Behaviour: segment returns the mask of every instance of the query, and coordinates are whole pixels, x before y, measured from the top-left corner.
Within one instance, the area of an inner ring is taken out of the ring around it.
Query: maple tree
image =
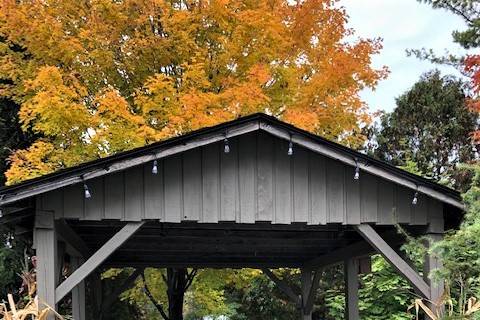
[[[0,0],[0,35],[5,41],[0,43],[0,80],[0,94],[20,104],[19,118],[24,129],[30,128],[39,138],[29,147],[15,152],[10,158],[11,166],[6,175],[10,184],[89,160],[122,151],[255,112],[266,112],[310,131],[352,146],[357,146],[365,140],[359,127],[369,120],[366,104],[359,98],[359,91],[366,87],[373,88],[388,73],[385,68],[376,69],[371,66],[371,57],[381,49],[381,39],[353,39],[353,30],[347,28],[347,13],[335,1],[319,0],[292,1],[280,0],[245,1],[241,0],[193,0],[66,1]]]

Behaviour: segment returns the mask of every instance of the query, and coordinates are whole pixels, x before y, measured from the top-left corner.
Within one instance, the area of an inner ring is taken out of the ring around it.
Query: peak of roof
[[[226,135],[235,136],[258,130],[264,130],[284,139],[292,139],[294,143],[301,144],[310,149],[321,153],[354,166],[357,161],[362,163],[362,169],[377,175],[389,175],[389,180],[396,180],[401,181],[403,185],[424,193],[433,192],[433,197],[458,207],[462,207],[460,194],[454,190],[403,170],[384,162],[334,142],[318,136],[281,121],[274,117],[263,113],[257,113],[243,117],[234,120],[194,131],[187,134],[96,160],[88,162],[10,186],[0,188],[0,206],[52,190],[130,167],[180,152],[199,146],[223,140]],[[117,164],[122,162],[127,164],[123,166]]]

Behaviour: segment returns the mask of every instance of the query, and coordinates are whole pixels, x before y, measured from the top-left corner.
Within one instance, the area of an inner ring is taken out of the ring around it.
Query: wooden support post
[[[359,260],[354,258],[346,259],[344,265],[345,287],[346,300],[345,313],[345,320],[356,320],[360,319],[359,314],[358,296],[359,282],[358,274],[359,272]]]
[[[312,308],[307,309],[307,305],[308,297],[310,296],[310,292],[312,287],[312,270],[310,269],[302,268],[301,271],[301,285],[302,305],[301,309],[302,315],[302,320],[312,320]]]
[[[392,249],[370,225],[364,224],[355,226],[355,228],[360,235],[367,241],[411,284],[423,297],[428,299],[430,296],[430,287],[418,273],[406,262]]]
[[[72,291],[72,310],[73,320],[86,320],[85,297],[85,281],[81,281]],[[75,270],[83,263],[83,259],[80,257],[75,257],[71,256],[71,267]]]
[[[431,303],[429,303],[431,310],[436,309],[440,307],[439,304],[442,296],[444,292],[444,284],[442,280],[438,279],[431,279],[430,274],[437,269],[442,268],[442,264],[441,260],[437,257],[433,255],[427,253],[425,257],[424,266],[424,280],[429,284],[430,288],[430,295],[429,299]],[[428,234],[428,237],[431,242],[439,241],[444,237],[440,234]],[[429,247],[430,243],[427,243],[428,247]]]
[[[57,241],[54,223],[54,214],[51,212],[47,212],[37,211],[35,218],[34,238],[35,240],[36,253],[37,291],[41,307],[45,308],[45,304],[56,309],[57,300],[55,294],[55,289],[57,281],[58,270],[57,255]],[[53,319],[53,315],[47,319]]]
[[[118,232],[110,239],[69,277],[56,288],[54,297],[55,297],[56,302],[60,301],[63,297],[82,281],[90,274],[114,252],[128,240],[134,233],[140,229],[144,222],[129,222]]]

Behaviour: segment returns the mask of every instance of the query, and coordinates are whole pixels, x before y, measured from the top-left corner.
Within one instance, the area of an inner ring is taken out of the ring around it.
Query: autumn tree
[[[353,30],[346,27],[347,17],[344,9],[331,0],[310,0],[300,1],[272,0],[252,1],[228,0],[196,1],[189,0],[71,1],[30,1],[0,0],[0,35],[7,40],[0,50],[0,79],[9,79],[1,84],[0,94],[21,104],[19,117],[24,130],[30,129],[40,137],[33,144],[12,154],[10,159],[12,163],[7,175],[10,184],[93,159],[136,147],[254,112],[267,112],[310,131],[352,146],[359,146],[364,139],[359,127],[369,120],[366,106],[357,93],[365,87],[374,88],[379,80],[386,76],[386,70],[371,68],[371,57],[381,49],[381,42],[376,39],[353,39]],[[21,51],[11,50],[12,45],[22,47]]]
[[[375,87],[378,81],[386,76],[386,69],[373,69],[370,58],[382,48],[379,39],[354,39],[354,31],[346,27],[347,17],[345,10],[332,0],[289,1],[285,0],[171,0],[87,1],[59,0],[0,0],[0,35],[5,41],[0,47],[0,95],[20,106],[18,116],[23,130],[31,130],[37,138],[29,147],[22,147],[10,156],[11,166],[6,175],[10,184],[177,135],[255,112],[266,112],[310,131],[354,147],[363,144],[362,125],[369,121],[367,107],[359,96],[360,89]]]

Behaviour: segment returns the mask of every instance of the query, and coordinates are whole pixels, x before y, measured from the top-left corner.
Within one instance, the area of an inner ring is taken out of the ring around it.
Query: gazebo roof
[[[0,188],[0,206],[5,206],[11,203],[53,190],[130,168],[138,165],[169,156],[212,143],[256,131],[264,131],[283,139],[290,140],[297,145],[352,166],[358,165],[361,170],[383,178],[417,191],[461,209],[464,209],[459,192],[417,175],[413,174],[367,155],[303,130],[262,113],[258,113],[228,122],[194,131],[190,133],[97,160],[92,161],[23,182],[15,185]]]
[[[108,267],[132,267],[140,270],[147,267],[210,268],[260,268],[277,283],[282,284],[268,268],[294,267],[303,269],[305,289],[301,298],[291,293],[291,298],[298,303],[305,300],[304,315],[311,311],[311,299],[321,268],[347,261],[347,286],[355,299],[357,268],[354,261],[377,252],[381,253],[412,285],[422,296],[434,301],[440,296],[428,279],[424,279],[397,253],[405,238],[396,231],[399,224],[413,236],[426,235],[438,240],[446,229],[457,227],[463,206],[459,193],[451,189],[285,123],[265,114],[255,114],[225,123],[33,179],[0,190],[0,205],[4,211],[0,223],[9,227],[17,234],[32,232],[38,258],[39,296],[53,306],[97,269]],[[86,261],[56,288],[55,262],[60,251]],[[428,257],[425,271],[434,269],[436,261]],[[349,309],[355,309],[355,303],[349,301]]]

